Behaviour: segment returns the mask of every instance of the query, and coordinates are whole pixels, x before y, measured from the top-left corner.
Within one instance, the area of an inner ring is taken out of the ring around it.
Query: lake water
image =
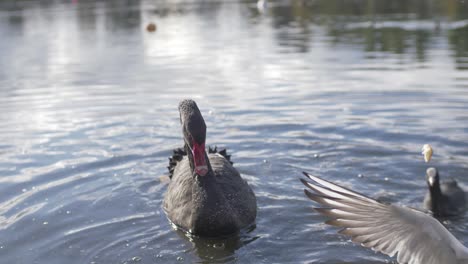
[[[385,201],[420,207],[426,189],[424,173],[428,165],[439,167],[442,177],[454,177],[468,190],[468,1],[383,1],[291,0],[271,1],[265,9],[258,9],[254,1],[71,1],[5,1],[0,5],[0,263],[388,263],[394,260],[351,243],[348,238],[336,234],[336,229],[323,224],[324,219],[311,209],[315,205],[304,197],[299,179],[304,170]],[[167,186],[166,169],[171,150],[183,144],[177,109],[179,100],[190,97],[196,99],[208,125],[207,144],[227,147],[237,168],[255,191],[258,201],[257,225],[231,239],[216,241],[189,239],[172,228],[160,206]],[[444,221],[448,228],[463,242],[468,243],[467,216]],[[427,142],[433,146],[435,153],[430,165],[424,163],[419,149]],[[157,25],[155,33],[145,30],[149,22]]]

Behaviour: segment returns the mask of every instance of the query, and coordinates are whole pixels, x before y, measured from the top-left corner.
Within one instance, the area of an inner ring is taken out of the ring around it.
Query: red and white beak
[[[206,160],[205,151],[205,143],[199,144],[197,142],[193,141],[192,155],[194,160],[195,172],[197,174],[201,176],[205,176],[208,172],[208,168]]]

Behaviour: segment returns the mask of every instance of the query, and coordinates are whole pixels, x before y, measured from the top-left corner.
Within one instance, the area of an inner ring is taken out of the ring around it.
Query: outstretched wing
[[[350,236],[352,241],[392,257],[396,255],[399,263],[419,264],[464,263],[468,257],[467,249],[441,224],[434,218],[420,211],[406,207],[384,204],[365,196],[314,176],[303,173],[314,182],[309,182],[301,179],[302,183],[313,191],[304,190],[306,195],[312,200],[327,207],[315,209],[320,213],[330,218],[326,223],[333,226],[342,227],[339,233]]]

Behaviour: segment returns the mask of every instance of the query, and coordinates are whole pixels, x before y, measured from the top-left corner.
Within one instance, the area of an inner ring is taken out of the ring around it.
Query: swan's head
[[[201,176],[205,176],[208,172],[208,166],[205,153],[206,128],[206,124],[196,103],[193,100],[187,99],[180,102],[179,105],[180,120],[182,125],[182,129],[185,143],[190,149],[192,155],[194,168],[193,168],[195,173]]]
[[[437,184],[439,183],[439,177],[438,170],[435,168],[431,167],[426,170],[426,179],[428,184],[430,188],[432,188]]]

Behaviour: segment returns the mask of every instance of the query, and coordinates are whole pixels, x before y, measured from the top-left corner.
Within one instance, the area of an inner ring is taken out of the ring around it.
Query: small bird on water
[[[429,189],[425,196],[423,203],[424,208],[431,211],[435,217],[445,217],[458,215],[466,211],[467,203],[466,193],[459,187],[457,182],[455,179],[451,179],[443,181],[440,181],[439,171],[435,167],[431,167],[426,170],[426,181]],[[422,149],[422,154],[424,155],[424,159],[426,163],[430,161],[434,151],[430,144],[425,144]]]

